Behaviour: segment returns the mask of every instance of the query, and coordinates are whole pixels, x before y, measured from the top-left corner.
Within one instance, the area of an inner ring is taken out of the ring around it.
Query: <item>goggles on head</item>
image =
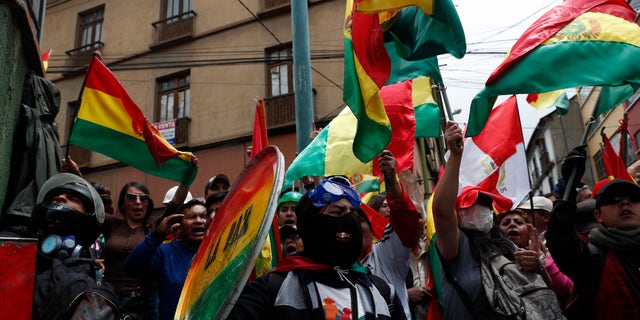
[[[321,180],[315,188],[309,192],[309,196],[312,200],[312,204],[316,207],[322,207],[338,201],[342,198],[346,198],[353,206],[355,208],[359,208],[361,201],[359,195],[354,189],[350,187],[337,182],[335,182],[328,180]]]

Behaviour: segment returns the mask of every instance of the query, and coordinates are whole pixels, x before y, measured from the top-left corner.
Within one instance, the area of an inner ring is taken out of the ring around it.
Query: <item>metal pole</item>
[[[309,143],[314,115],[313,110],[312,88],[310,58],[309,32],[308,21],[308,5],[306,0],[292,0],[291,5],[292,29],[293,53],[293,73],[296,120],[296,130],[297,150],[299,154]]]
[[[597,104],[593,109],[591,115],[588,120],[587,126],[584,131],[579,145],[583,145],[587,142],[587,137],[590,131],[592,126],[595,122],[595,118],[597,114]],[[575,180],[576,179],[577,169],[573,167],[570,176],[567,182],[562,199],[564,201],[568,201],[570,192],[567,188],[572,188]]]

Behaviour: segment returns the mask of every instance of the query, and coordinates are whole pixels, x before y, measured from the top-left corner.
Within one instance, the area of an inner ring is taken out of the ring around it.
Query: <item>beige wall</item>
[[[199,173],[193,185],[194,196],[201,196],[204,183],[212,175],[223,172],[234,178],[240,173],[248,161],[245,150],[250,144],[255,106],[254,97],[264,97],[266,93],[266,65],[262,62],[192,67],[184,66],[188,62],[207,59],[218,60],[237,58],[263,58],[265,48],[279,44],[237,0],[194,0],[194,10],[197,14],[192,41],[153,50],[153,31],[152,23],[160,19],[160,0],[119,1],[115,0],[64,0],[50,2],[45,21],[42,49],[53,49],[54,55],[49,66],[66,66],[67,58],[64,52],[75,48],[75,38],[78,13],[105,4],[105,12],[102,42],[106,45],[101,51],[105,62],[114,72],[132,97],[151,121],[155,121],[156,78],[189,69],[191,77],[190,133],[188,150],[194,151],[200,162]],[[341,53],[343,49],[343,36],[344,2],[336,0],[311,0],[309,20],[311,54]],[[112,190],[115,198],[124,183],[134,180],[142,181],[150,188],[155,201],[159,204],[166,189],[177,183],[144,174],[138,170],[123,166],[100,154],[92,153],[86,176],[89,180],[105,182]],[[343,85],[343,58],[334,59],[312,60],[312,67],[320,72],[312,71],[312,84],[316,92],[315,119],[322,118],[343,107],[342,90],[330,81]],[[291,42],[291,22],[289,10],[261,11],[261,0],[245,0],[244,2],[282,43]],[[67,104],[78,98],[84,76],[83,71],[73,74],[49,73],[48,78],[54,81],[62,93],[62,108],[57,120],[61,133],[67,132]],[[295,128],[290,127],[269,138],[271,143],[276,145],[284,152],[287,167],[295,155]],[[117,70],[127,65],[176,60],[179,66],[168,68],[149,68],[137,70]],[[61,143],[65,147],[67,138],[63,136]]]

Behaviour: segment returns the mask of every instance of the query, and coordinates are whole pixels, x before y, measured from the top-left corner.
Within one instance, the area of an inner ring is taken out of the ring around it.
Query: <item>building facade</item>
[[[86,180],[104,182],[116,196],[123,185],[130,181],[139,181],[148,186],[156,203],[160,203],[165,193],[175,182],[149,175],[97,153],[67,145],[67,138],[79,97],[87,64],[94,51],[99,49],[103,61],[114,73],[151,122],[164,125],[177,149],[194,152],[199,161],[199,173],[190,190],[195,197],[203,196],[205,181],[214,174],[225,173],[233,180],[249,161],[247,150],[251,143],[256,98],[265,98],[269,141],[281,149],[288,167],[296,154],[291,10],[289,0],[139,0],[133,1],[97,0],[50,0],[47,4],[42,50],[54,49],[47,76],[62,91],[62,107],[57,119],[61,144],[80,165]],[[319,127],[326,124],[345,106],[342,100],[344,2],[336,0],[309,0],[309,36],[314,119]]]

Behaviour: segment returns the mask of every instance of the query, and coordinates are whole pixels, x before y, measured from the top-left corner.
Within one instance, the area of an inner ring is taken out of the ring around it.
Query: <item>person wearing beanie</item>
[[[363,239],[361,225],[356,211],[360,204],[360,197],[353,187],[337,182],[325,179],[318,182],[315,188],[303,195],[296,206],[297,228],[304,245],[304,251],[299,255],[290,256],[283,259],[278,267],[268,274],[248,283],[244,288],[227,319],[272,319],[276,314],[278,319],[331,319],[347,317],[353,319],[392,319],[387,301],[373,281],[367,269],[356,262],[362,249]]]

